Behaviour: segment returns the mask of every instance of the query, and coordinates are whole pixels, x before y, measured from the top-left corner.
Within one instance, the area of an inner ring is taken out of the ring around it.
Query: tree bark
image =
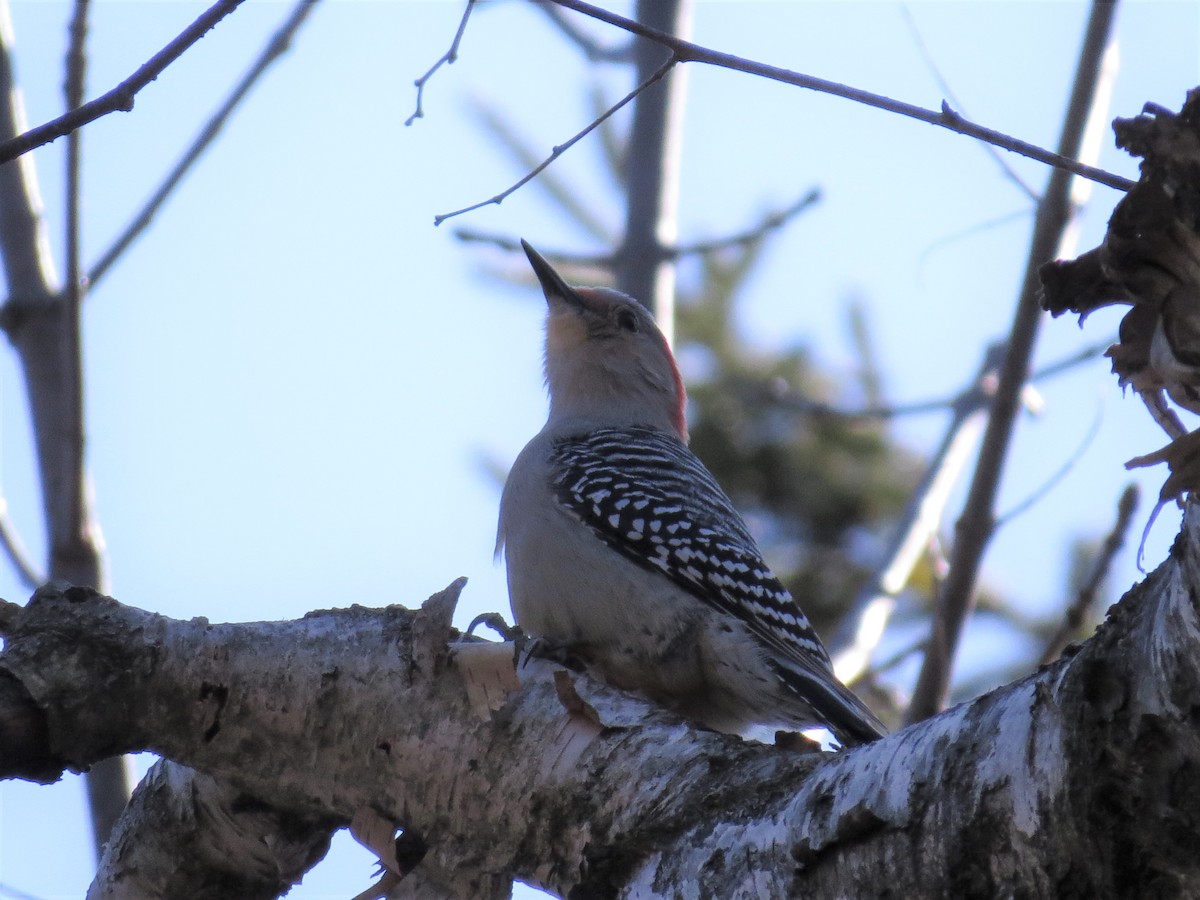
[[[649,308],[668,341],[673,344],[674,330],[675,260],[668,257],[667,250],[675,245],[678,231],[678,205],[686,76],[684,67],[677,66],[660,81],[646,90],[636,101],[627,152],[627,208],[625,234],[616,257],[616,284],[619,290],[643,302]],[[686,39],[691,19],[691,0],[639,0],[636,17],[641,24]],[[640,84],[666,61],[670,52],[648,40],[636,40],[634,46],[636,66],[635,82]]]
[[[86,474],[82,375],[81,328],[78,303],[68,303],[57,286],[32,156],[28,155],[0,166],[0,249],[9,297],[0,309],[0,324],[18,354],[24,378],[37,453],[49,558],[46,567],[49,577],[106,589],[100,532],[92,511]],[[123,758],[97,761],[88,773],[87,786],[94,844],[97,858],[129,795],[129,779]],[[0,142],[23,132],[26,125],[16,89],[9,50],[13,37],[0,23]],[[8,21],[7,7],[0,1],[0,20]]]
[[[231,786],[240,806],[298,826],[301,840],[284,855],[307,865],[331,827],[347,823],[364,806],[406,832],[410,845],[424,848],[413,872],[438,884],[443,896],[504,897],[514,877],[563,896],[835,897],[858,896],[1185,897],[1200,893],[1200,792],[1193,789],[1200,764],[1200,738],[1193,721],[1200,699],[1200,618],[1192,588],[1200,582],[1200,522],[1193,507],[1170,559],[1122,600],[1095,636],[1065,658],[1014,684],[849,753],[798,752],[698,730],[637,699],[541,661],[514,670],[512,646],[464,640],[448,624],[461,581],[413,612],[400,607],[319,611],[293,622],[222,625],[177,621],[127,607],[85,589],[43,589],[26,608],[6,608],[0,695],[22,694],[45,726],[45,754],[36,762],[14,762],[4,741],[0,775],[45,779],[63,768],[79,769],[116,752],[150,750]],[[119,848],[106,858],[105,884],[132,876]],[[174,861],[194,855],[194,839],[160,851]],[[151,896],[110,890],[95,897]],[[136,805],[126,816],[150,815]]]

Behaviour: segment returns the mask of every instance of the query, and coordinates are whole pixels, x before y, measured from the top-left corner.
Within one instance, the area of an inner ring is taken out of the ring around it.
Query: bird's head
[[[610,288],[579,288],[570,286],[527,242],[521,242],[543,290],[548,304],[545,351],[545,374],[551,400],[550,420],[583,420],[598,426],[646,425],[673,432],[686,442],[688,434],[684,414],[686,395],[672,352],[649,312],[638,301]]]

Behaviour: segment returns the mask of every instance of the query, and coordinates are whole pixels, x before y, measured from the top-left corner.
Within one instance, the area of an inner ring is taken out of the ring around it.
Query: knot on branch
[[[29,603],[14,616],[7,633],[4,651],[0,658],[0,671],[6,672],[45,722],[47,757],[58,769],[55,778],[65,766],[81,771],[97,759],[123,752],[132,732],[131,724],[135,711],[119,701],[96,703],[96,697],[122,698],[131,679],[144,677],[153,667],[156,631],[149,623],[150,615],[123,606],[92,588],[55,580],[37,589]],[[139,640],[129,640],[131,634],[138,634]]]
[[[0,330],[6,333],[12,340],[16,340],[25,329],[37,323],[50,323],[45,327],[60,328],[66,323],[66,306],[60,294],[16,294],[9,297],[0,307]]]
[[[31,598],[29,606],[32,608],[40,604],[62,601],[71,604],[78,604],[93,601],[100,601],[107,600],[116,603],[92,587],[76,585],[63,580],[56,579],[36,589]]]

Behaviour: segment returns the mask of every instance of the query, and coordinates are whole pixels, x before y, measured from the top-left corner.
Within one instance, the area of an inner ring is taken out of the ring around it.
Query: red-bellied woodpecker
[[[521,452],[503,488],[496,552],[505,551],[511,603],[517,621],[527,633],[587,664],[614,686],[634,689],[692,719],[720,731],[739,732],[758,724],[801,728],[825,725],[843,744],[865,742],[885,733],[876,716],[833,675],[829,657],[799,606],[768,568],[745,524],[707,469],[687,447],[684,389],[670,349],[647,310],[631,298],[608,288],[571,288],[537,252],[522,242],[548,302],[544,367],[551,402],[547,425]]]

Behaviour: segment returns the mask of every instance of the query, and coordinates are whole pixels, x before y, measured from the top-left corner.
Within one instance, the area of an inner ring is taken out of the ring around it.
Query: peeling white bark
[[[205,774],[228,811],[197,816],[215,835],[167,837],[151,848],[137,825],[178,807],[178,797],[149,788],[121,826],[134,843],[117,840],[93,889],[94,897],[174,896],[122,889],[132,869],[154,871],[137,853],[157,853],[159,866],[196,856],[201,844],[242,871],[274,871],[277,881],[296,877],[329,833],[365,806],[405,831],[400,863],[414,868],[391,897],[504,897],[515,877],[562,895],[585,897],[758,897],[1191,896],[1200,894],[1200,792],[1193,788],[1200,770],[1200,620],[1192,594],[1200,576],[1200,531],[1193,509],[1171,559],[1118,605],[1097,635],[1062,660],[1020,681],[872,744],[841,754],[802,753],[697,730],[638,700],[542,661],[514,670],[511,646],[464,641],[448,626],[459,583],[414,613],[399,607],[321,611],[292,622],[223,625],[168,620],[80,590],[45,591],[9,621],[0,685],[18,684],[45,720],[49,743],[41,763],[78,769],[111,753],[148,749]],[[260,837],[291,824],[293,844]],[[278,854],[238,854],[270,842]],[[0,774],[19,774],[0,749]],[[97,715],[109,696],[129,702]]]

